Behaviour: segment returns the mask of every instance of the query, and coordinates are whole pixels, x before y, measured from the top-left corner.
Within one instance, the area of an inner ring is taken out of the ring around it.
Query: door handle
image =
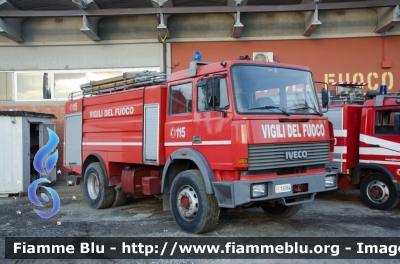
[[[202,143],[201,138],[201,136],[193,136],[192,141],[194,144],[201,144]]]
[[[380,145],[374,144],[370,144],[370,147],[380,147]]]

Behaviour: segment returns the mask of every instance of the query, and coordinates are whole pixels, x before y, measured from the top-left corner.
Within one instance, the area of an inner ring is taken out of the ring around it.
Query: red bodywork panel
[[[83,152],[83,161],[89,154],[104,151],[103,161],[106,163],[116,161],[114,162],[143,163],[142,151],[143,119],[143,105],[144,89],[140,88],[129,91],[102,95],[84,98],[83,103],[84,110],[83,115],[83,136],[82,140]],[[122,107],[130,109],[128,115],[119,115],[115,112]]]
[[[335,105],[331,106],[327,115],[330,116],[332,112],[339,111],[336,116],[339,120],[340,117],[341,127],[342,128],[334,127],[335,140],[334,149],[334,153],[342,155],[339,159],[342,163],[340,170],[341,173],[345,173],[347,169],[352,169],[358,164],[359,160],[359,140],[362,106],[358,105]],[[338,159],[336,156],[334,159]]]
[[[400,135],[393,132],[389,134],[378,133],[377,128],[378,123],[384,124],[379,119],[377,113],[387,110],[393,111],[400,111],[400,104],[395,101],[400,100],[399,96],[396,98],[384,98],[382,106],[375,106],[375,100],[367,100],[364,104],[362,111],[360,134],[360,157],[359,155],[360,162],[367,163],[373,163],[380,164],[388,169],[396,179],[400,179]],[[389,124],[393,127],[393,115],[392,120],[388,120]]]
[[[303,122],[299,122],[303,116],[292,115],[289,117],[278,120],[272,116],[270,120],[260,116],[258,117],[252,116],[247,122],[249,130],[249,144],[264,144],[268,143],[272,144],[277,143],[286,143],[307,142],[326,141],[330,140],[329,128],[327,120],[316,117],[307,117],[310,119]]]
[[[163,136],[164,129],[166,102],[166,86],[153,86],[149,87],[139,88],[119,92],[94,96],[67,102],[66,105],[66,115],[82,112],[82,162],[91,154],[96,153],[102,160],[110,177],[117,176],[121,176],[121,171],[123,168],[123,164],[147,164],[143,156],[144,105],[158,105],[158,115],[159,119],[158,126],[158,137],[154,139],[158,141],[161,146],[165,143]],[[157,155],[158,161],[152,165],[161,165],[165,164],[165,159],[164,148],[159,147]],[[70,167],[76,172],[81,173],[81,168],[77,166]],[[111,163],[121,163],[119,165]]]
[[[154,177],[146,177],[142,178],[142,180],[143,194],[148,195],[155,195],[161,193],[161,179],[160,177],[156,177],[152,176]]]
[[[313,153],[314,159],[310,165],[318,165],[307,170],[292,171],[280,174],[279,179],[327,173],[322,163],[329,161],[328,145],[332,148],[334,139],[331,125],[327,118],[314,114],[303,114],[291,113],[290,117],[283,113],[257,114],[238,114],[235,110],[231,79],[229,69],[234,64],[261,64],[255,61],[229,61],[224,65],[217,63],[205,66],[198,66],[196,76],[189,77],[189,70],[173,73],[168,81],[168,85],[149,86],[77,99],[66,103],[66,115],[82,114],[82,163],[91,155],[95,154],[103,163],[109,179],[109,185],[122,185],[123,191],[133,194],[153,194],[159,189],[160,181],[153,178],[161,176],[148,173],[149,166],[155,166],[154,171],[161,171],[167,160],[174,151],[190,148],[198,150],[206,159],[217,181],[258,180],[277,178],[278,174],[272,169],[265,173],[258,172],[250,177],[240,173],[250,170],[247,162],[251,146],[277,146],[286,145],[291,152],[304,151],[303,144],[307,145],[309,153]],[[224,115],[219,111],[196,111],[198,97],[196,83],[205,76],[209,77],[216,74],[225,74],[228,91],[229,108],[224,109]],[[170,99],[180,103],[181,107],[171,108],[173,115],[168,115],[168,92],[171,86],[189,84],[192,90],[192,101],[173,94]],[[309,71],[309,68],[283,64],[269,63],[275,67],[299,69]],[[284,167],[289,160],[284,153],[280,157],[280,168]],[[311,143],[321,143],[322,152],[314,151]],[[307,166],[296,155],[295,167]],[[81,173],[81,166],[70,166],[72,170]],[[299,184],[296,188],[298,192],[309,187]],[[189,104],[192,110],[186,114],[185,109]],[[146,118],[146,109],[150,109],[149,113],[152,118]],[[157,114],[148,107],[157,106]],[[319,153],[325,154],[318,164]],[[139,184],[142,184],[141,190],[137,189]],[[149,153],[156,156],[148,157]],[[149,152],[146,147],[152,147]],[[153,124],[151,128],[146,127]],[[131,166],[130,170],[125,168]]]
[[[289,118],[286,114],[263,115],[254,114],[250,115],[238,114],[234,111],[234,99],[232,91],[229,92],[230,109],[225,110],[227,117],[222,117],[220,112],[215,111],[205,112],[194,111],[180,115],[167,115],[165,127],[165,149],[167,158],[173,152],[182,148],[193,148],[199,150],[206,158],[217,180],[244,180],[248,177],[240,177],[238,170],[248,170],[248,164],[239,164],[238,159],[248,159],[248,145],[269,144],[311,142],[328,141],[333,145],[334,139],[329,127],[329,122],[326,117],[321,117],[317,115],[301,115],[291,114]],[[172,74],[168,82],[168,86],[176,85],[191,82],[193,88],[193,98],[197,98],[197,90],[194,85],[205,76],[210,76],[214,74],[226,74],[227,86],[232,89],[231,79],[229,69],[232,64],[244,63],[244,61],[227,61],[225,67],[220,64],[213,64],[206,67],[201,66],[197,67],[197,77],[189,78],[189,69]],[[283,64],[269,63],[275,67],[287,67],[305,70],[310,70],[305,67]],[[276,177],[276,173],[255,177],[251,179],[265,179]],[[202,144],[197,144],[192,142],[193,137],[201,137]],[[185,135],[176,136],[175,130],[185,130]],[[196,100],[192,101],[192,109],[197,109]],[[246,64],[260,64],[255,61],[245,61]],[[303,174],[310,175],[310,171]]]
[[[122,190],[126,193],[137,195],[148,195],[159,194],[161,191],[161,179],[158,175],[158,171],[150,170],[146,167],[135,169],[130,170],[126,169],[122,170],[122,174],[120,183],[121,183]]]
[[[348,169],[352,170],[356,167],[358,163],[365,163],[378,164],[387,168],[395,178],[400,179],[400,136],[393,133],[389,134],[376,133],[375,128],[379,122],[377,113],[382,111],[400,109],[400,105],[395,101],[399,98],[385,98],[382,106],[376,106],[376,99],[366,100],[363,105],[336,105],[330,106],[329,111],[327,115],[335,127],[335,142],[334,161],[339,163],[339,172],[344,175],[348,174]],[[346,189],[351,182],[349,178],[342,178],[339,184],[339,189]],[[390,120],[391,124],[393,127],[393,120]]]

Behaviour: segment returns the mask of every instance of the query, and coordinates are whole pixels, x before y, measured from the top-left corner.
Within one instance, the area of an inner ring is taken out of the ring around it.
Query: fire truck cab
[[[257,206],[273,217],[289,217],[296,213],[303,203],[311,202],[317,193],[337,189],[337,173],[326,170],[325,164],[329,162],[333,146],[333,126],[322,114],[311,72],[308,68],[292,65],[245,60],[234,60],[218,63],[192,62],[189,69],[172,74],[165,84],[158,75],[129,73],[121,77],[82,85],[82,95],[76,99],[74,94],[66,105],[65,166],[82,175],[86,200],[90,206],[97,209],[120,205],[125,202],[127,195],[158,195],[162,193],[164,209],[170,209],[177,225],[186,232],[203,233],[212,229],[218,221],[220,209],[239,209]]]
[[[377,91],[368,91],[364,97],[362,93],[362,88],[367,83],[334,82],[330,84],[335,86],[340,104],[333,104],[326,115],[333,124],[335,137],[334,160],[328,167],[339,172],[339,181],[338,188],[345,192],[351,189],[360,189],[362,201],[371,208],[383,210],[389,210],[395,207],[400,200],[400,95],[382,95]]]

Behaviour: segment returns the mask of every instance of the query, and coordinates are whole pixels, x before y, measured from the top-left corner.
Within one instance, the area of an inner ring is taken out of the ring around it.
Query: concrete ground
[[[176,226],[170,212],[162,210],[162,201],[156,197],[131,199],[123,206],[100,210],[91,209],[85,202],[78,186],[66,186],[66,182],[58,182],[53,188],[58,192],[61,202],[60,211],[54,217],[47,219],[40,218],[33,210],[37,207],[31,203],[27,196],[0,198],[1,213],[0,218],[0,251],[3,259],[5,255],[4,237],[19,236],[38,237],[42,236],[61,237],[155,237],[197,237],[182,231]],[[277,220],[267,217],[261,209],[257,208],[245,209],[242,213],[232,212],[221,212],[220,218],[214,230],[202,236],[217,237],[346,237],[400,237],[400,230],[398,226],[400,218],[400,206],[390,211],[378,211],[367,208],[361,201],[358,191],[352,191],[346,194],[336,190],[336,192],[318,194],[315,201],[304,205],[302,209],[292,218]],[[57,260],[63,263],[199,263],[240,263],[240,260],[113,260],[102,261],[78,260]],[[0,263],[53,263],[53,260],[4,260]],[[296,263],[342,263],[344,260],[296,260]],[[397,260],[351,260],[352,263],[397,263]],[[292,260],[249,260],[253,263],[292,263]],[[50,205],[41,210],[51,209],[52,205],[50,200]]]

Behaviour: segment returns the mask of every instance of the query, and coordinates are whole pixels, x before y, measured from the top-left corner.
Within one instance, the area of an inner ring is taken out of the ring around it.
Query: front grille
[[[329,141],[324,142],[299,143],[281,144],[273,144],[253,145],[249,145],[248,150],[249,155],[248,159],[249,171],[269,169],[288,168],[288,167],[305,166],[329,163]],[[307,151],[307,158],[290,159],[286,159],[286,151],[303,151],[303,150]]]

